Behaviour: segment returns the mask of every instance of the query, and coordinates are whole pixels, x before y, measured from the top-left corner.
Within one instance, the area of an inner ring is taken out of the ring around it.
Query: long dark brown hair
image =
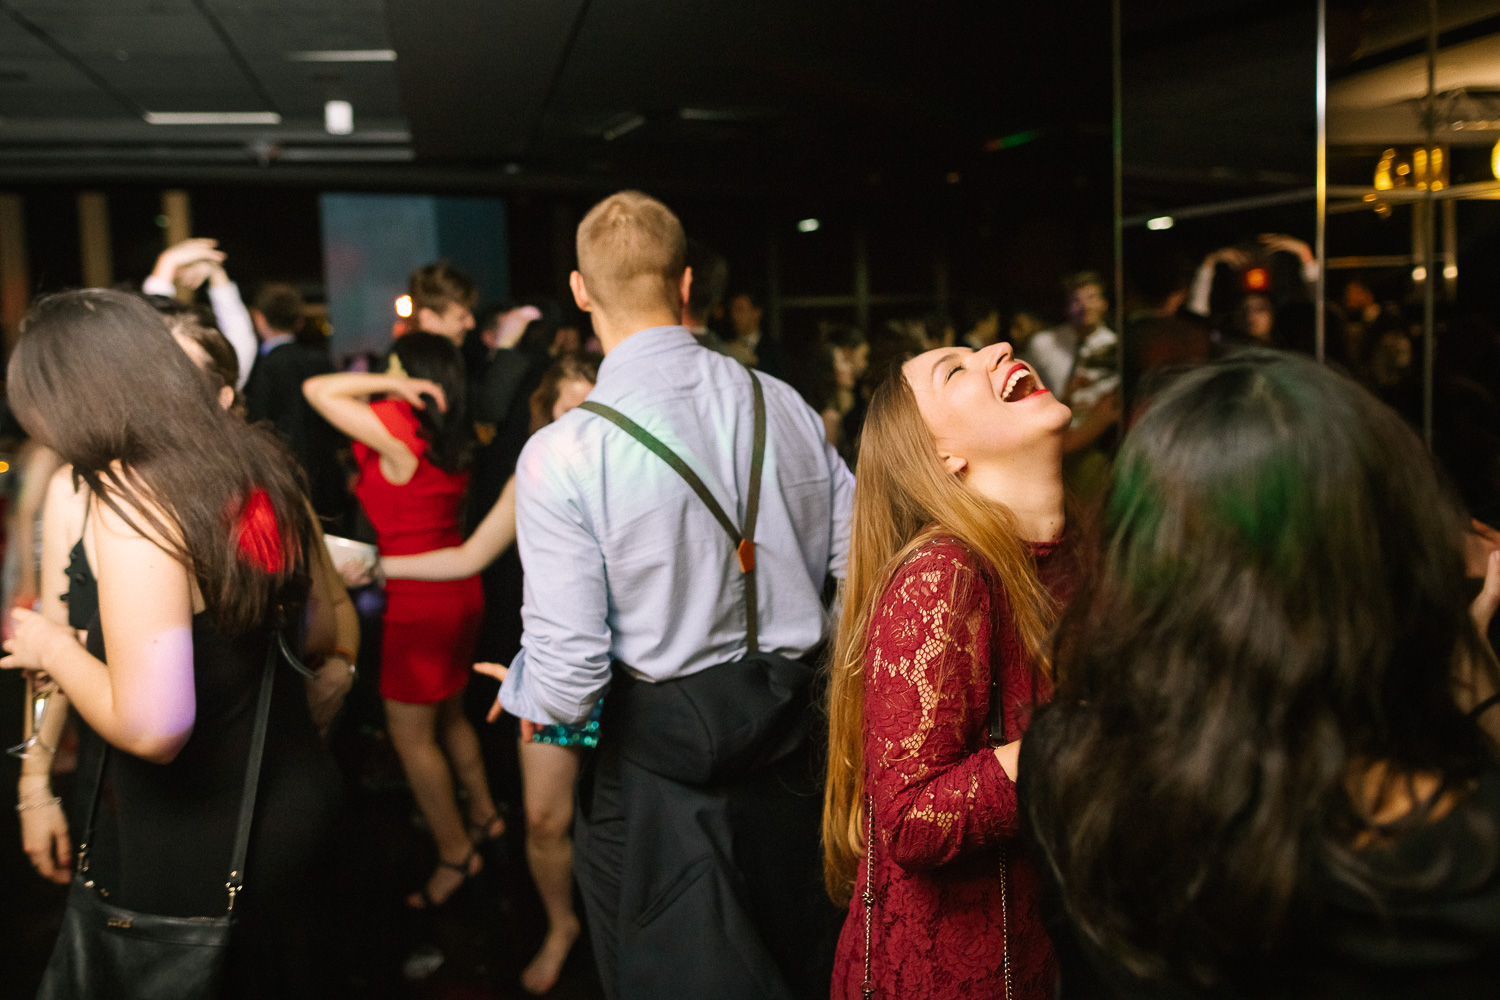
[[[15,411],[28,431],[56,450],[99,499],[134,528],[150,536],[193,573],[209,610],[223,629],[237,635],[269,620],[276,605],[298,603],[306,594],[312,526],[296,461],[269,433],[251,428],[217,404],[215,389],[173,339],[162,317],[138,297],[106,289],[58,293],[39,300],[26,316],[8,371],[8,393]],[[269,503],[279,538],[280,558],[245,558],[246,505],[261,494]]]
[[[1404,783],[1433,774],[1445,790],[1461,790],[1494,758],[1495,746],[1454,696],[1465,673],[1478,690],[1494,689],[1495,660],[1469,617],[1462,554],[1463,517],[1421,443],[1398,415],[1350,380],[1307,359],[1261,350],[1196,370],[1163,392],[1122,443],[1098,547],[1060,624],[1053,659],[1059,686],[1026,735],[1030,765],[1021,769],[1022,801],[1070,915],[1085,937],[1139,976],[1205,986],[1234,979],[1306,928],[1292,919],[1314,911],[1308,890],[1317,871],[1377,900],[1388,886],[1357,845],[1404,832],[1374,821],[1364,781],[1373,776]],[[1421,823],[1427,814],[1420,804],[1406,824]],[[1496,851],[1497,830],[1482,832]]]
[[[462,356],[456,346],[444,336],[415,330],[396,339],[393,352],[407,376],[434,382],[443,389],[447,409],[439,409],[432,397],[423,395],[427,407],[413,410],[419,424],[419,435],[428,445],[427,458],[445,472],[456,473],[469,465],[475,443],[474,431],[467,405],[467,383]]]

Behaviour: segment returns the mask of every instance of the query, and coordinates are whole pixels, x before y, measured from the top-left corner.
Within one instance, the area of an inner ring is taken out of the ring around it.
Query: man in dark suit
[[[292,449],[307,475],[312,505],[330,531],[341,528],[349,508],[345,477],[336,455],[344,440],[307,402],[302,393],[302,383],[310,377],[334,371],[320,332],[305,321],[305,304],[299,292],[288,284],[270,284],[261,289],[250,312],[260,343],[257,357],[244,390],[250,423],[268,419]]]

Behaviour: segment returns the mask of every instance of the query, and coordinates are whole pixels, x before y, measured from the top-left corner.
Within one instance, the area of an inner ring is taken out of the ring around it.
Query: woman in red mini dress
[[[868,409],[854,499],[848,574],[830,685],[830,750],[824,821],[825,871],[829,893],[850,906],[836,953],[832,997],[895,1000],[1041,1000],[1052,995],[1056,962],[1038,912],[1038,878],[1016,843],[1019,825],[1015,786],[1017,753],[1032,708],[1051,694],[1042,647],[1067,577],[1057,541],[1064,529],[1061,442],[1071,414],[1002,343],[984,349],[942,348],[915,357],[875,391]]]
[[[461,710],[483,608],[483,595],[477,575],[460,580],[440,582],[390,580],[384,617],[381,686],[391,738],[438,849],[439,865],[424,887],[407,901],[416,908],[439,906],[484,864],[475,845],[504,831],[490,795],[476,734]],[[415,331],[396,340],[390,370],[385,375],[347,373],[318,376],[303,383],[307,399],[328,421],[351,437],[360,472],[355,491],[376,531],[381,555],[406,555],[462,544],[458,515],[468,483],[467,463],[472,433],[465,410],[462,360],[454,344],[437,335]],[[454,795],[454,778],[468,793],[470,816],[466,825]],[[371,404],[369,396],[385,393],[389,398]]]

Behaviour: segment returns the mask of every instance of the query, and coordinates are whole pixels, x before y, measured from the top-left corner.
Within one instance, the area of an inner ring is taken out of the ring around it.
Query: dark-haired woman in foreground
[[[476,734],[462,711],[463,691],[469,677],[483,606],[480,581],[473,575],[453,581],[390,580],[386,590],[380,688],[386,707],[388,728],[417,803],[436,842],[439,865],[424,887],[407,900],[415,909],[440,906],[484,866],[477,844],[497,836],[505,829],[492,801]],[[462,359],[450,340],[434,334],[413,332],[396,339],[388,374],[341,373],[317,376],[304,382],[304,395],[326,420],[352,438],[360,473],[355,491],[376,531],[381,555],[409,555],[462,544],[458,513],[466,491],[473,431],[466,412]],[[467,824],[455,798],[455,777],[469,795]],[[391,397],[371,404],[369,397],[378,393]]]
[[[43,515],[39,610],[46,618],[84,631],[90,627],[98,606],[93,537],[86,528],[93,497],[68,464],[61,466],[48,481]],[[302,655],[314,674],[305,683],[314,726],[325,736],[354,681],[353,663],[359,646],[359,626],[355,611],[321,540],[321,530],[315,520],[312,527],[318,540],[309,554],[311,583],[304,623]],[[51,783],[52,757],[67,715],[66,696],[54,691],[44,709],[40,743],[23,759],[18,785],[18,807],[23,847],[40,876],[67,885],[72,864],[72,841],[61,798],[53,794]],[[220,331],[203,325],[189,310],[163,311],[159,301],[148,300],[164,318],[176,343],[207,378],[220,406],[238,416],[244,416],[235,386],[237,363],[234,349]],[[75,787],[74,813],[80,807],[75,796],[87,793]]]
[[[15,610],[16,631],[0,666],[43,671],[57,683],[84,721],[81,758],[96,763],[109,744],[89,858],[89,875],[116,906],[165,916],[220,917],[229,904],[225,883],[255,717],[256,694],[274,630],[294,623],[322,562],[312,559],[315,531],[289,456],[271,436],[249,429],[220,406],[212,385],[184,354],[154,310],[132,295],[93,290],[49,296],[32,307],[9,365],[8,396],[29,431],[69,462],[92,496],[83,527],[84,566],[98,587],[83,646],[72,628],[33,612]],[[316,939],[308,890],[341,793],[337,771],[314,730],[301,680],[287,668],[276,673],[243,895],[237,900],[225,991],[234,996],[304,996],[313,992]]]
[[[1048,697],[1051,688],[1041,648],[1067,577],[1058,541],[1063,529],[1062,438],[1071,414],[1012,353],[1008,343],[982,349],[942,348],[915,356],[874,391],[866,420],[851,522],[849,565],[830,683],[830,748],[823,832],[827,891],[850,908],[837,949],[832,994],[836,1000],[860,998],[866,982],[882,1000],[1042,1000],[1052,993],[1055,966],[1037,907],[1037,876],[1017,842],[1020,820],[1014,785],[1016,752],[1033,707]]]
[[[1434,473],[1430,456],[1399,417],[1352,382],[1303,358],[1260,352],[1193,371],[1163,393],[1128,436],[1119,457],[1099,552],[1064,618],[1055,655],[1058,692],[1024,739],[1020,765],[1023,802],[1067,914],[1056,930],[1065,997],[1472,997],[1500,995],[1500,776],[1496,754],[1495,661],[1482,635],[1500,589],[1500,557],[1491,556],[1486,587],[1470,618],[1462,552],[1465,519]]]

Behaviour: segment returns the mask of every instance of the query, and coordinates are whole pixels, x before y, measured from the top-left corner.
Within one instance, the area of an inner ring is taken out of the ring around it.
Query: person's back
[[[805,735],[813,667],[803,662],[824,640],[827,618],[819,598],[829,575],[842,576],[851,478],[823,437],[821,423],[789,387],[702,347],[678,321],[685,286],[681,226],[664,205],[626,192],[599,204],[580,225],[575,297],[591,313],[606,354],[589,400],[531,438],[517,467],[517,529],[526,578],[523,646],[500,693],[505,708],[534,723],[578,722],[591,712],[606,689],[599,752],[582,782],[575,864],[607,996],[826,997],[834,913],[819,902],[817,832],[820,797]],[[719,757],[740,710],[762,710],[758,740]],[[698,726],[657,725],[665,712],[694,705]],[[697,942],[693,962],[679,960],[688,934]],[[691,486],[674,461],[699,480]]]
[[[722,528],[672,468],[596,414],[578,408],[535,434],[521,455],[518,485],[531,496],[570,497],[586,512],[601,514],[590,527],[610,568],[610,624],[622,646],[611,650],[627,664],[647,674],[669,661],[678,676],[745,654],[744,617],[721,611],[739,602],[745,585]],[[796,657],[820,643],[826,622],[819,601],[835,543],[831,528],[841,463],[829,457],[820,420],[789,385],[758,374],[765,397],[767,432],[755,559],[761,600],[760,647]],[[623,412],[660,439],[697,471],[732,518],[744,517],[753,443],[750,374],[739,362],[713,351],[693,351],[692,336],[678,326],[638,332],[604,359],[591,400]],[[520,511],[523,559],[538,525],[527,522],[535,507],[525,503]],[[581,711],[569,703],[546,705],[559,715]],[[540,641],[539,624],[528,617],[528,637]],[[666,534],[642,531],[646,525],[675,525]],[[664,617],[661,601],[670,598],[675,613]]]

